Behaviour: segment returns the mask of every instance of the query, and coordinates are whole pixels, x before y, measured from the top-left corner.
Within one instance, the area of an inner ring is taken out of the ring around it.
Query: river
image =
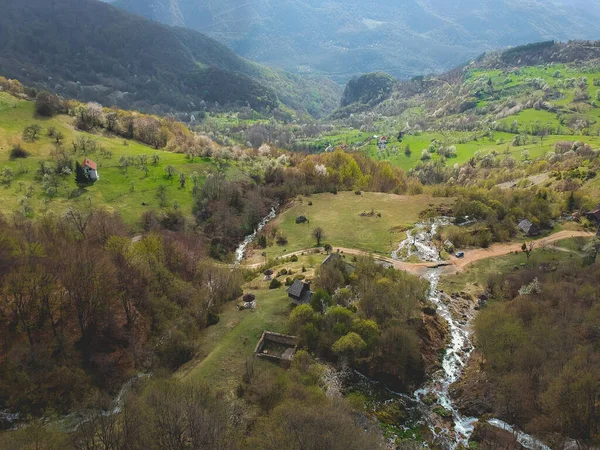
[[[468,442],[478,418],[463,416],[449,393],[450,386],[460,378],[473,350],[471,322],[475,312],[472,304],[465,316],[464,307],[458,315],[456,301],[444,296],[438,289],[442,269],[430,269],[424,276],[430,283],[429,299],[437,308],[437,313],[447,321],[450,334],[449,343],[442,361],[442,368],[433,374],[428,382],[414,393],[414,406],[418,411],[422,421],[426,423],[433,437],[433,444],[444,449],[455,450],[461,445],[468,448]],[[431,221],[417,224],[407,233],[407,237],[392,254],[393,258],[403,260],[416,257],[423,262],[442,262],[437,247],[432,243],[438,228],[451,222],[449,218],[439,218]],[[521,445],[528,449],[550,450],[550,448],[537,439],[519,431],[514,427],[498,419],[491,419],[487,422],[496,427],[513,433]],[[451,420],[444,420],[439,416],[440,406]]]
[[[235,255],[234,264],[239,265],[245,257],[246,251],[248,247],[256,238],[258,234],[269,222],[275,218],[277,214],[276,207],[273,207],[268,215],[262,219],[253,233],[247,236],[244,240],[238,247],[235,251]]]

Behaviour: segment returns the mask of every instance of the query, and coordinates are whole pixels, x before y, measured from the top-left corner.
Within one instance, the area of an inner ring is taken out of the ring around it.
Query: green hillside
[[[97,133],[93,134],[79,131],[72,126],[73,118],[65,115],[43,118],[35,115],[35,105],[30,101],[18,100],[6,93],[0,93],[0,200],[4,214],[19,211],[29,216],[40,216],[46,213],[61,214],[70,206],[88,207],[90,200],[93,207],[103,206],[120,214],[123,219],[133,225],[137,225],[142,212],[154,209],[169,208],[178,205],[184,213],[190,214],[193,200],[191,180],[184,189],[179,185],[178,174],[183,173],[187,179],[195,172],[201,178],[209,168],[214,166],[210,159],[196,159],[191,161],[183,154],[158,150],[135,141]],[[74,173],[44,178],[40,171],[41,164],[55,165],[58,157],[55,145],[55,138],[47,135],[51,128],[64,135],[62,146],[74,161],[80,162],[86,157],[97,163],[100,179],[95,183],[80,190],[76,185]],[[26,127],[36,124],[42,128],[35,142],[23,142],[22,133]],[[90,140],[95,144],[88,145],[89,151],[71,154],[72,146],[81,139]],[[11,149],[18,143],[30,155],[26,158],[11,159]],[[136,161],[140,155],[147,155],[147,175],[139,166]],[[121,157],[134,157],[134,164],[124,170]],[[177,172],[170,178],[165,170],[166,166],[172,166]],[[158,191],[165,188],[164,201],[160,199]],[[160,157],[158,163],[154,164],[151,157],[156,154]]]
[[[471,64],[440,75],[416,78],[410,81],[396,83],[389,98],[373,106],[358,101],[338,110],[329,130],[301,142],[298,146],[322,151],[329,146],[346,146],[351,150],[364,152],[378,160],[387,160],[407,170],[425,162],[441,160],[448,166],[464,163],[475,157],[482,158],[486,156],[502,159],[510,156],[518,161],[537,158],[555,150],[555,144],[564,141],[581,141],[596,147],[600,142],[600,43],[584,43],[556,44],[551,42],[517,48],[509,51],[489,54]],[[537,65],[513,65],[515,54],[526,61],[543,61]],[[379,147],[376,136],[388,136],[387,146]],[[574,55],[582,55],[583,59],[572,62],[559,63],[554,60],[572,59]]]

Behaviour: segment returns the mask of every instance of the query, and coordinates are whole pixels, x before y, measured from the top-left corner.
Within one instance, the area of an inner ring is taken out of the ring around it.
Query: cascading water
[[[245,255],[247,248],[255,239],[258,233],[272,220],[276,217],[276,209],[277,208],[273,207],[270,212],[259,224],[254,232],[246,237],[242,243],[238,247],[235,252],[235,259],[234,264],[239,265],[243,259]]]
[[[414,396],[418,407],[435,437],[436,443],[453,450],[460,444],[466,445],[473,430],[473,426],[477,419],[462,416],[455,406],[449,394],[449,388],[451,384],[457,381],[473,349],[470,339],[468,323],[459,323],[452,314],[451,306],[442,301],[438,288],[441,273],[441,269],[430,269],[424,277],[430,282],[429,300],[436,305],[438,313],[447,321],[450,332],[450,342],[443,360],[441,369],[433,375],[430,381],[422,388],[415,392]],[[439,250],[432,241],[439,227],[451,223],[449,218],[439,218],[426,223],[417,224],[413,229],[407,232],[407,237],[392,254],[393,259],[407,259],[414,255],[422,261],[433,262],[442,262],[439,254]],[[436,420],[439,416],[433,410],[441,406],[447,413],[452,414],[453,426],[438,430],[442,422]],[[434,397],[438,403],[430,404],[426,403],[428,397]]]
[[[418,257],[421,261],[432,262],[440,262],[439,251],[431,242],[436,234],[439,227],[450,224],[450,219],[446,218],[440,218],[427,223],[419,223],[412,229],[407,232],[407,238],[399,244],[398,249],[392,253],[392,259],[405,260],[413,256]]]
[[[435,444],[447,449],[454,450],[460,445],[467,446],[477,418],[463,416],[458,410],[449,393],[450,386],[459,379],[474,347],[471,341],[471,323],[472,313],[459,320],[453,310],[452,302],[444,302],[438,286],[442,271],[437,268],[430,269],[424,277],[430,282],[429,300],[437,306],[437,313],[447,321],[450,333],[450,341],[442,362],[442,369],[435,373],[426,385],[414,393],[416,406],[433,434]],[[405,260],[414,255],[424,262],[441,262],[438,249],[432,242],[438,228],[451,223],[449,218],[439,218],[427,223],[420,223],[407,233],[407,237],[392,254],[393,259]],[[533,437],[518,431],[513,427],[498,419],[491,419],[487,422],[496,427],[512,432],[523,447],[532,450],[551,450],[545,444]],[[441,420],[435,410],[440,406],[453,417],[451,424]],[[437,402],[431,404],[430,398],[434,398]]]

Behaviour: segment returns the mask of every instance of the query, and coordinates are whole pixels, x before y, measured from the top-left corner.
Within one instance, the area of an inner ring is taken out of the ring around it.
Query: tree
[[[27,141],[32,142],[36,140],[38,136],[42,129],[40,125],[38,124],[31,124],[33,125],[29,125],[24,129],[23,134],[23,139]]]
[[[321,246],[321,243],[325,236],[324,230],[320,227],[318,227],[314,229],[312,233],[313,238],[316,240],[318,248],[319,247]]]
[[[329,254],[332,250],[332,248],[331,244],[327,243],[325,244],[324,245],[324,250]]]
[[[160,204],[161,207],[165,207],[167,204],[167,198],[166,194],[167,188],[163,185],[159,185],[157,188],[157,197],[159,198]]]
[[[165,170],[166,173],[168,178],[172,178],[176,171],[175,167],[171,165],[167,165],[164,170]]]
[[[151,156],[152,161],[155,166],[158,165],[158,164],[160,160],[161,159],[159,154],[155,153]]]
[[[526,254],[527,260],[528,261],[533,251],[535,246],[535,242],[534,241],[530,241],[527,245],[527,243],[523,243],[521,250]]]
[[[576,207],[576,202],[573,191],[571,191],[567,203],[567,209],[569,212],[573,211]]]
[[[61,143],[64,139],[64,134],[61,132],[59,131],[54,134],[54,138],[57,145]]]
[[[358,357],[367,348],[367,344],[360,335],[354,332],[350,332],[337,340],[332,347],[332,351],[341,357],[346,358],[351,361]]]
[[[50,117],[59,112],[63,109],[60,98],[55,95],[46,92],[42,92],[37,95],[36,100],[36,110],[38,114],[43,116]]]
[[[409,144],[407,144],[404,150],[405,155],[407,156],[411,156],[412,152],[412,151]]]
[[[125,156],[121,156],[119,160],[119,165],[123,170],[123,171],[127,173],[128,172],[128,168],[131,164],[131,161],[129,157]]]
[[[180,186],[182,189],[185,188],[186,182],[186,177],[184,173],[179,173],[178,177],[179,179]]]
[[[75,181],[76,183],[80,188],[86,185],[90,182],[89,178],[86,175],[81,165],[82,164],[76,163],[75,168]]]

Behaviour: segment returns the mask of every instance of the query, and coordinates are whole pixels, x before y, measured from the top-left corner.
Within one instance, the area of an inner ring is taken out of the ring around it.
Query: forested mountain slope
[[[201,110],[201,102],[250,106],[256,109],[276,108],[280,101],[290,107],[317,115],[333,107],[339,98],[339,88],[332,83],[312,81],[260,66],[241,58],[221,44],[197,32],[165,26],[131,14],[96,0],[31,0],[25,3],[17,0],[1,0],[0,5],[0,74],[85,101],[94,100],[102,103],[156,112]]]
[[[444,71],[487,50],[545,40],[592,39],[598,37],[600,12],[593,0],[500,0],[460,0],[449,2],[445,0],[365,0],[254,0],[118,0],[115,5],[164,23],[196,29],[225,43],[241,55],[257,61],[274,65],[290,70],[311,68],[344,83],[353,75],[371,71],[386,71],[397,77],[408,77],[430,71]]]

